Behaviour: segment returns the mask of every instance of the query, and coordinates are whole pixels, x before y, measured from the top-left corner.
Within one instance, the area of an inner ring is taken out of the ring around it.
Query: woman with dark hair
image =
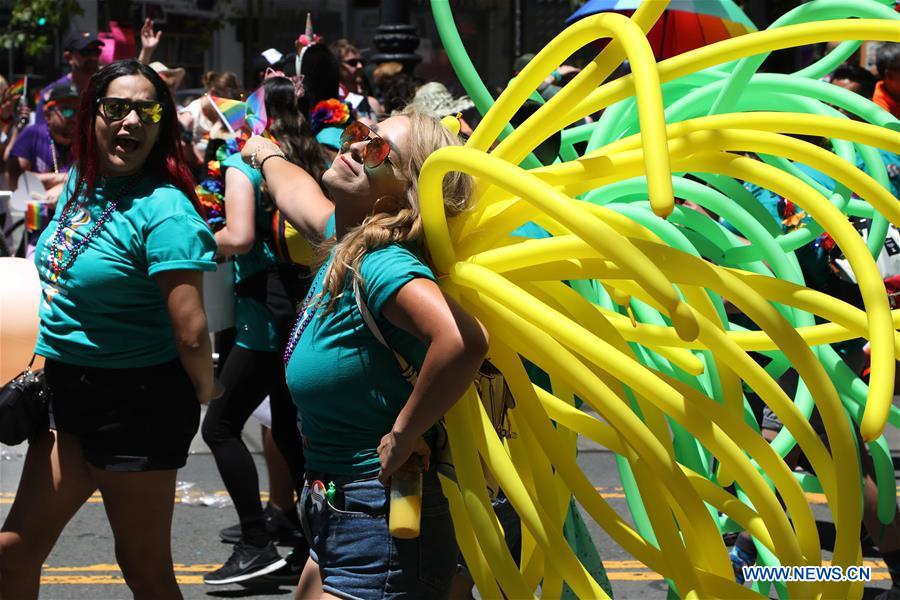
[[[36,354],[46,357],[45,375],[51,398],[51,427],[31,441],[15,499],[0,533],[0,598],[38,598],[41,567],[67,522],[96,490],[100,491],[114,537],[117,560],[135,599],[182,598],[173,571],[170,539],[176,471],[186,463],[189,446],[199,424],[200,403],[208,403],[216,393],[202,292],[202,271],[214,269],[215,240],[191,204],[194,197],[189,172],[179,149],[175,107],[164,82],[152,69],[133,60],[113,63],[93,75],[78,108],[73,167],[52,221],[39,239],[35,255],[43,291]]]
[[[203,438],[212,450],[217,466],[240,519],[240,534],[231,556],[222,567],[206,575],[203,582],[212,585],[230,584],[246,581],[275,571],[285,565],[269,536],[288,542],[293,531],[296,549],[291,564],[301,566],[306,561],[306,548],[299,534],[299,520],[294,505],[280,505],[273,496],[264,510],[260,501],[258,476],[252,456],[242,440],[241,433],[246,421],[266,396],[270,397],[273,438],[287,462],[299,493],[302,488],[303,457],[295,410],[284,380],[282,354],[295,314],[296,303],[305,295],[309,273],[280,259],[272,242],[273,208],[261,188],[262,179],[258,172],[245,164],[237,153],[222,161],[226,223],[215,235],[221,257],[234,257],[236,341],[220,373],[227,392],[211,403],[202,426]],[[264,81],[266,115],[270,120],[268,131],[277,139],[286,158],[319,179],[324,169],[325,157],[298,108],[294,83],[286,77],[274,76]],[[230,528],[221,534],[224,539],[234,539]]]

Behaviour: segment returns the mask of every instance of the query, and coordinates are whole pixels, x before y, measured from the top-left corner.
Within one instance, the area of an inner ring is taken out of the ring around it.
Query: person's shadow
[[[833,522],[816,520],[816,523],[822,549],[833,552],[836,538],[836,528]],[[880,559],[881,556],[864,530],[860,534],[866,536],[861,540],[862,554],[864,559]],[[871,600],[886,590],[883,588],[878,588],[867,585],[864,589],[863,600]]]

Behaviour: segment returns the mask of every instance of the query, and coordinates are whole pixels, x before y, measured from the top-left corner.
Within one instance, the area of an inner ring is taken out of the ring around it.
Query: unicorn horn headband
[[[295,62],[296,75],[301,75],[302,60],[305,52],[309,47],[320,42],[322,37],[314,33],[312,24],[311,13],[307,13],[305,29],[304,33],[299,36],[295,42],[296,55]]]

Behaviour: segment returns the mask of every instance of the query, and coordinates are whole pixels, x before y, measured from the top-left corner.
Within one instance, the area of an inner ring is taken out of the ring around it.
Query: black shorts
[[[147,367],[114,369],[76,366],[47,359],[45,367],[46,380],[51,392],[51,427],[74,436],[79,440],[84,456],[91,465],[103,470],[136,472],[175,469],[185,466],[190,444],[199,427],[200,408],[190,379],[178,360]]]

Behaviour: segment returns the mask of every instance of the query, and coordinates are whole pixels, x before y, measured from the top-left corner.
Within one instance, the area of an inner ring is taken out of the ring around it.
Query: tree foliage
[[[77,0],[16,0],[13,6],[8,30],[0,32],[0,47],[23,49],[27,55],[37,57],[51,49],[55,31],[64,31],[68,24],[70,16],[84,14]]]

